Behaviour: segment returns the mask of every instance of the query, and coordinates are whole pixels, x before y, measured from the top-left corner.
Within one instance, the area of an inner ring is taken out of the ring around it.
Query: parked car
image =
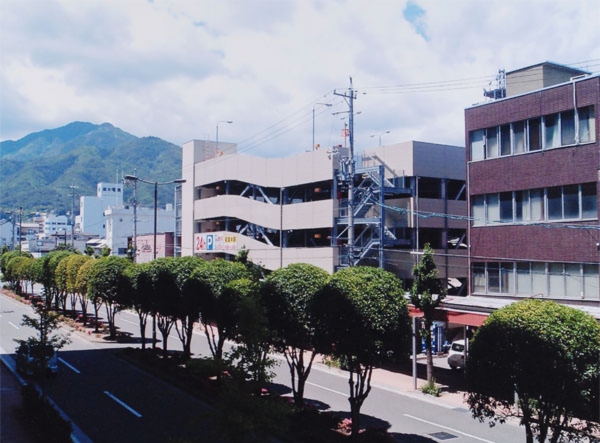
[[[452,344],[449,350],[447,361],[451,369],[465,368],[465,340],[457,340],[452,342]]]
[[[43,370],[49,375],[56,375],[58,372],[58,358],[56,350],[51,345],[35,345],[28,343],[23,343],[16,349],[16,364],[17,370],[27,375],[31,375],[40,374]]]

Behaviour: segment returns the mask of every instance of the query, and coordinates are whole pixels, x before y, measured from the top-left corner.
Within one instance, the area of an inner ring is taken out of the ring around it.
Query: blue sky
[[[310,149],[312,144],[312,112],[315,108],[315,141],[324,147],[343,143],[342,130],[347,122],[347,103],[333,92],[347,91],[350,76],[358,93],[355,105],[355,138],[357,152],[377,145],[381,134],[382,145],[411,140],[464,145],[464,108],[485,100],[482,93],[500,69],[512,70],[547,60],[600,72],[600,11],[597,0],[450,0],[124,0],[1,0],[0,7],[0,140],[17,139],[35,131],[62,126],[73,121],[108,122],[137,136],[156,136],[180,145],[192,139],[213,138],[219,123],[219,140],[239,143],[240,151],[255,155],[288,156]]]

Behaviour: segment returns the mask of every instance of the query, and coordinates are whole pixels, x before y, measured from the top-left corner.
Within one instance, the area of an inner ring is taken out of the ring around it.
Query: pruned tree
[[[374,367],[388,359],[408,356],[411,335],[407,305],[400,280],[389,272],[379,268],[367,267],[352,267],[336,272],[325,284],[322,290],[315,295],[312,305],[313,314],[316,322],[316,335],[318,339],[318,348],[322,353],[331,354],[343,360],[349,372],[349,382],[350,394],[349,399],[352,424],[352,437],[357,439],[360,428],[360,410],[371,389],[371,378]]]
[[[153,311],[153,296],[154,292],[153,285],[153,281],[150,263],[143,263],[139,264],[134,264],[126,269],[125,275],[130,281],[130,292],[128,295],[128,305],[134,309],[138,316],[140,330],[140,334],[142,350],[146,350],[146,330],[148,318]]]
[[[313,265],[302,263],[297,263],[274,271],[265,279],[261,290],[269,321],[269,327],[274,331],[274,344],[277,350],[284,354],[290,371],[292,391],[295,404],[303,407],[305,384],[311,370],[316,355],[315,344],[315,327],[310,308],[316,293],[321,290],[329,276],[327,272]]]
[[[594,318],[580,310],[548,301],[528,299],[504,307],[492,313],[473,338],[467,362],[468,403],[474,417],[482,421],[488,420],[491,425],[504,422],[508,417],[517,416],[526,430],[526,443],[563,442],[598,441],[600,405],[600,326]]]
[[[66,279],[67,290],[72,296],[72,309],[76,311],[76,302],[79,300],[83,318],[85,325],[87,313],[88,300],[81,292],[82,288],[78,283],[78,274],[81,267],[87,262],[93,260],[91,256],[79,254],[73,254],[68,258],[67,265],[67,281]]]
[[[195,279],[198,285],[203,290],[197,295],[200,299],[200,320],[204,328],[211,353],[216,361],[222,361],[223,353],[223,346],[227,338],[233,338],[233,313],[228,310],[221,301],[222,289],[232,281],[251,277],[243,263],[215,259],[202,266],[198,267],[192,274],[191,278]]]
[[[427,369],[427,383],[433,383],[433,375],[432,328],[436,309],[440,306],[446,295],[446,288],[443,280],[438,278],[438,271],[434,259],[434,252],[429,243],[424,246],[423,254],[418,263],[414,265],[413,272],[414,279],[411,291],[411,302],[415,307],[423,312],[424,329],[421,329],[422,336],[425,341]]]
[[[116,338],[115,315],[126,306],[126,301],[129,290],[129,281],[125,275],[126,268],[130,266],[131,262],[125,258],[114,256],[103,257],[92,262],[88,283],[88,293],[91,297],[99,299],[105,307],[110,338]]]

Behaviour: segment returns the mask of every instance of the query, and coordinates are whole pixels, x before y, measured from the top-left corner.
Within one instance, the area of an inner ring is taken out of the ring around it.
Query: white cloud
[[[357,151],[377,144],[380,132],[384,144],[414,139],[449,144],[463,144],[463,108],[483,100],[482,90],[501,68],[514,69],[549,60],[599,72],[600,13],[596,0],[516,1],[440,0],[262,0],[244,1],[222,0],[87,0],[53,0],[33,1],[3,0],[0,4],[0,50],[2,65],[0,76],[0,139],[17,139],[29,133],[79,120],[101,123],[107,121],[138,136],[154,135],[179,145],[193,138],[214,138],[217,121],[234,120],[234,124],[220,127],[220,140],[239,142],[242,149],[257,155],[288,155],[309,149],[312,142],[312,110],[315,103],[333,103],[333,107],[315,106],[316,141],[323,146],[342,143],[341,130],[348,120],[344,100],[331,92],[347,92],[350,75],[359,94],[356,101],[355,136]],[[430,86],[428,93],[416,87],[410,93],[406,85]]]

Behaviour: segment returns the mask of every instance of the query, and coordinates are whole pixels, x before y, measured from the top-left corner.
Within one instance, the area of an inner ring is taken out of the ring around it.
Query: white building
[[[76,224],[79,226],[79,231],[88,234],[94,234],[100,236],[104,236],[105,232],[105,222],[104,211],[111,207],[123,207],[123,185],[119,183],[97,183],[97,196],[80,196],[80,214],[77,218]]]
[[[14,243],[18,237],[17,238],[18,226],[19,225],[15,226],[10,220],[0,220],[0,247],[7,246],[12,249]]]
[[[46,216],[43,223],[43,233],[45,237],[49,237],[59,235],[64,235],[71,232],[72,227],[69,223],[68,217],[64,215],[58,216],[50,214]]]
[[[127,254],[127,250],[131,247],[130,240],[134,235],[134,213],[133,206],[122,206],[118,207],[110,207],[104,211],[106,228],[105,233],[106,244],[111,250],[111,254],[123,256]],[[142,207],[137,208],[135,227],[138,236],[146,234],[154,234],[154,208]],[[174,232],[175,224],[175,212],[172,204],[167,204],[165,208],[158,208],[157,213],[157,233]]]
[[[349,204],[348,148],[338,147],[329,152],[317,150],[286,158],[258,158],[236,153],[236,145],[203,141],[195,140],[184,144],[182,154],[182,178],[186,180],[182,190],[182,255],[213,257],[237,254],[240,249],[247,248],[252,261],[272,270],[296,262],[311,263],[330,272],[351,265],[370,265],[383,267],[403,278],[411,278],[413,265],[419,259],[418,252],[428,242],[434,248],[440,276],[466,282],[467,270],[465,239],[467,226],[466,215],[464,148],[460,147],[419,142],[407,142],[369,150],[354,159],[356,166],[352,180],[353,202]]]

